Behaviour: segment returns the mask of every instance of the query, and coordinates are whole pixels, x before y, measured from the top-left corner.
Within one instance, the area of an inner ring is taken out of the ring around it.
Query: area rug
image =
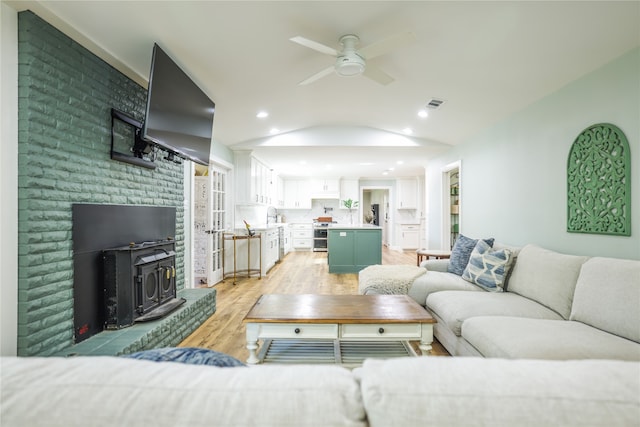
[[[398,294],[407,294],[409,288],[415,279],[426,273],[426,269],[421,267],[405,265],[373,265],[365,268],[359,272],[359,279],[358,287],[359,293],[363,295],[376,294],[385,294],[389,295]]]

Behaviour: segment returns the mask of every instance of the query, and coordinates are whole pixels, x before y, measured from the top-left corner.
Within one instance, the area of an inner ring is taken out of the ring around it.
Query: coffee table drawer
[[[321,338],[334,339],[338,338],[338,324],[277,324],[263,323],[261,325],[259,338]]]
[[[343,324],[341,328],[341,338],[400,338],[404,339],[415,338],[419,339],[421,336],[421,324]]]

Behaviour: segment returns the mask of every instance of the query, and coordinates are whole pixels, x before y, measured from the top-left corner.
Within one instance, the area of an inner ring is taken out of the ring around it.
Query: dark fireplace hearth
[[[135,243],[103,251],[105,318],[105,329],[117,329],[131,325],[135,322],[153,320],[163,316],[182,304],[186,300],[176,298],[176,289],[175,244],[172,239]]]

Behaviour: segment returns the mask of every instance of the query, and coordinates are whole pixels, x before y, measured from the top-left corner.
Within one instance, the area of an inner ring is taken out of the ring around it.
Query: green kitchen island
[[[382,227],[365,224],[361,225],[347,225],[333,224],[329,226],[327,238],[329,273],[357,273],[365,267],[382,263]]]

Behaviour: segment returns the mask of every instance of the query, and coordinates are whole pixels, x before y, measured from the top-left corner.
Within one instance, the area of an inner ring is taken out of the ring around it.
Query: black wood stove
[[[162,317],[182,304],[186,300],[176,298],[176,261],[175,244],[173,240],[162,240],[153,242],[132,243],[127,246],[103,250],[105,318],[105,329],[117,329],[129,326],[136,322],[152,320]]]

